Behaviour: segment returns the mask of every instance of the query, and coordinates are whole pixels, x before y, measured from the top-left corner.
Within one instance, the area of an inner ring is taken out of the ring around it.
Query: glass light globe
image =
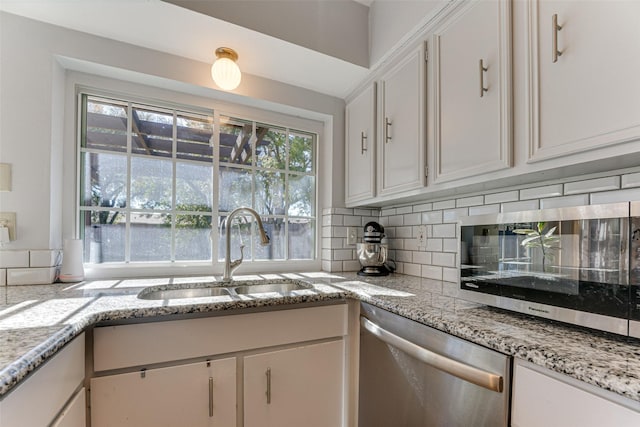
[[[238,87],[241,81],[241,73],[239,67],[232,59],[225,57],[219,57],[213,64],[211,70],[212,78],[219,87],[225,90],[232,90]]]

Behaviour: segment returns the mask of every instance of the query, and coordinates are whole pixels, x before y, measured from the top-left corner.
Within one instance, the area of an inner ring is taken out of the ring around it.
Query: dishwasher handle
[[[423,348],[382,328],[365,317],[361,317],[361,324],[364,328],[382,341],[393,346],[428,365],[466,381],[499,393],[503,392],[503,377],[499,375],[465,364]]]

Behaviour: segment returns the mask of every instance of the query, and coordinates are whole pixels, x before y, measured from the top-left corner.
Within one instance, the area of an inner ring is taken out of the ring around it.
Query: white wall
[[[320,142],[320,206],[342,206],[344,198],[344,100],[251,75],[244,75],[242,85],[232,94],[216,91],[210,77],[210,64],[199,62],[34,21],[6,13],[0,13],[0,162],[13,164],[13,191],[0,194],[0,211],[17,212],[18,238],[4,249],[43,248],[60,248],[62,238],[72,237],[63,233],[63,191],[70,192],[64,186],[63,171],[74,167],[75,159],[62,149],[75,130],[63,128],[65,123],[73,123],[65,114],[65,99],[74,88],[65,84],[69,70],[87,71],[192,95],[274,110],[325,122],[325,139]]]
[[[374,0],[370,7],[369,17],[370,35],[370,63],[373,68],[382,60],[390,50],[400,44],[428,21],[449,1],[445,0]]]

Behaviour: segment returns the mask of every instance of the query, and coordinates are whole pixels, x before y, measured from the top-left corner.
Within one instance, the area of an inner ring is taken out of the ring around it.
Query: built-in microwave
[[[460,295],[470,300],[493,306],[620,334],[640,337],[640,202],[631,202],[473,216],[463,218],[460,223]]]

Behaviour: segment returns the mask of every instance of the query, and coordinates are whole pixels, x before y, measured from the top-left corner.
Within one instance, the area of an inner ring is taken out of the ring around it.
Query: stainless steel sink
[[[309,289],[309,286],[305,286],[297,282],[287,282],[279,283],[270,283],[247,285],[238,286],[234,288],[235,292],[240,295],[264,293],[275,293],[286,294],[296,290]]]
[[[223,296],[230,295],[230,291],[228,288],[218,287],[202,287],[200,288],[190,288],[170,289],[156,290],[149,292],[139,294],[138,298],[149,300],[159,300],[178,299],[195,298],[219,296]]]
[[[141,291],[137,298],[148,300],[168,300],[194,298],[200,298],[220,296],[235,296],[274,293],[285,295],[290,294],[294,291],[299,290],[312,289],[312,286],[298,281],[282,279],[281,280],[248,282],[240,282],[234,286],[232,282],[223,286],[204,286],[200,284],[197,286],[188,286],[170,289],[164,288],[157,289],[151,288]]]

